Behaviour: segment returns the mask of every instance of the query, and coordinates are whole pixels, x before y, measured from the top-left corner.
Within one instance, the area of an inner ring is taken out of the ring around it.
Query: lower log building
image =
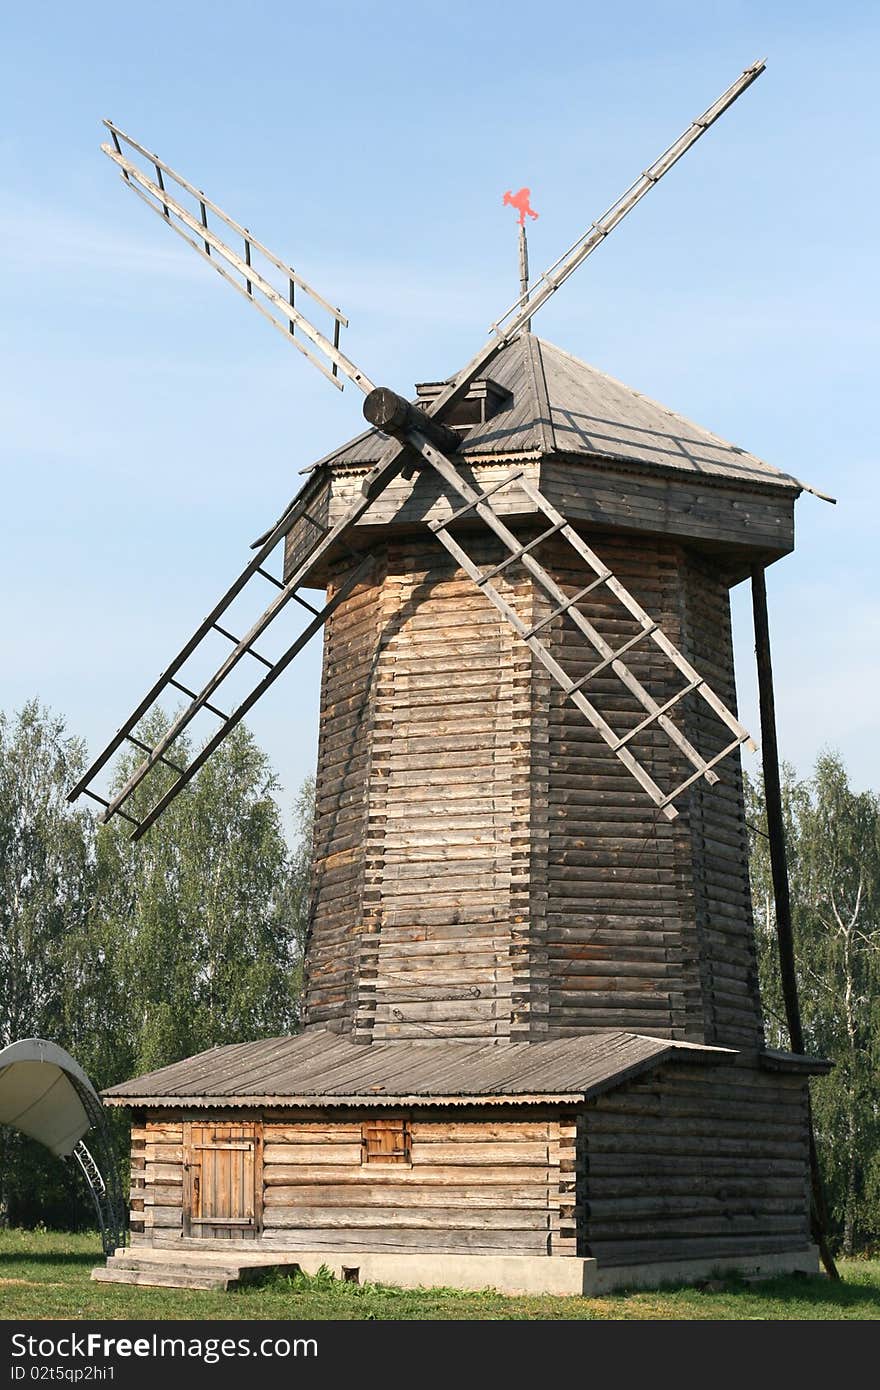
[[[664,1278],[725,1268],[816,1270],[808,1223],[807,1093],[802,1061],[769,1052],[747,1059],[732,1050],[609,1031],[577,1040],[508,1044],[431,1041],[360,1045],[318,1026],[297,1037],[218,1048],[111,1090],[106,1099],[134,1110],[131,1204],[132,1251],[243,1241],[365,1278],[389,1277],[409,1282],[495,1283],[512,1288],[552,1287],[577,1292],[644,1280],[660,1264]],[[532,1262],[558,1256],[551,1268]]]
[[[817,1270],[809,1223],[808,1077],[828,1064],[765,1050],[757,975],[739,755],[718,764],[720,780],[691,777],[668,820],[521,638],[538,632],[551,665],[564,669],[659,786],[687,779],[681,739],[719,761],[729,738],[693,682],[688,684],[566,540],[535,508],[534,489],[553,504],[731,711],[736,707],[728,589],[791,549],[797,481],[526,333],[505,349],[449,422],[462,436],[458,466],[548,572],[615,652],[625,652],[629,685],[554,599],[514,566],[435,475],[411,467],[388,488],[311,578],[332,595],[367,555],[373,565],[329,617],[325,639],[304,1031],[300,1036],[222,1047],[109,1090],[106,1103],[133,1109],[131,1251],[258,1250],[394,1282],[570,1291],[701,1275],[720,1268]],[[386,442],[373,430],[318,464],[303,489],[288,540],[287,575],[294,572],[318,530],[343,514]],[[512,608],[519,627],[505,620],[431,529],[447,529]],[[666,726],[633,697],[633,680],[649,693]]]

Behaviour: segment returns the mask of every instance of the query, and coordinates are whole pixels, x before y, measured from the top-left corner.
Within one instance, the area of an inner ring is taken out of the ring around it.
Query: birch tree
[[[835,1060],[833,1073],[812,1083],[813,1110],[831,1207],[843,1252],[848,1254],[880,1233],[880,940],[880,799],[871,792],[854,792],[839,756],[827,752],[818,759],[812,779],[798,781],[790,768],[784,769],[783,792],[799,991],[805,1038],[810,1051]],[[771,882],[762,822],[763,808],[761,787],[750,786],[748,796],[752,843],[751,867],[761,979],[768,1040],[774,1046],[788,1047],[780,996]]]

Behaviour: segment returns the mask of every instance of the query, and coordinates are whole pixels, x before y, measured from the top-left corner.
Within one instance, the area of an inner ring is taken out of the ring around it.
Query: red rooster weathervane
[[[530,207],[530,188],[524,187],[515,194],[508,190],[503,197],[503,204],[511,206],[517,209],[519,213],[518,223],[522,228],[525,224],[526,214],[534,220],[540,215]]]

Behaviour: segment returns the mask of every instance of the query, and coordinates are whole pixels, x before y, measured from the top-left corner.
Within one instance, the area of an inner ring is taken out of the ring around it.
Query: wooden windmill
[[[796,481],[532,335],[533,316],[649,190],[763,71],[761,62],[747,70],[492,327],[490,340],[452,380],[419,385],[415,401],[374,383],[339,348],[346,317],[193,185],[110,123],[107,152],[130,187],[330,379],[362,389],[369,431],[322,460],[244,569],[70,795],[90,794],[142,836],[314,633],[325,633],[312,910],[303,1035],[216,1050],[113,1089],[106,1099],[138,1110],[132,1210],[136,1260],[234,1236],[339,1265],[405,1280],[594,1287],[663,1261],[665,1277],[727,1260],[741,1267],[816,1267],[809,1243],[806,1059],[764,1051],[753,939],[738,747],[754,744],[736,716],[727,589],[791,547]],[[145,744],[138,725],[153,704],[173,692],[185,702],[164,736]],[[273,599],[241,636],[226,614],[252,585],[272,585]],[[126,742],[145,754],[124,785],[99,793],[95,780]],[[188,766],[175,759],[175,741],[204,714],[216,727]],[[305,625],[276,657],[266,655],[266,637],[295,605]],[[190,664],[218,638],[228,645],[207,680],[189,677]],[[226,702],[227,681],[247,665],[257,673],[246,693]],[[488,1273],[485,1261],[503,1253],[521,1264]],[[163,788],[141,811],[157,768]],[[303,596],[326,588],[321,607]]]

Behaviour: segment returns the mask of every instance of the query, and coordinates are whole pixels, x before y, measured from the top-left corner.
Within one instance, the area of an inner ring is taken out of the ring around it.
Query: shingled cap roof
[[[357,1106],[399,1104],[530,1103],[585,1100],[663,1062],[725,1063],[737,1057],[733,1050],[614,1031],[570,1039],[526,1043],[478,1042],[427,1039],[361,1044],[317,1025],[298,1035],[216,1048],[103,1091],[104,1102],[115,1105],[253,1106],[260,1105],[320,1106],[328,1104]]]
[[[663,472],[698,474],[710,479],[799,491],[803,484],[752,454],[724,440],[557,347],[530,334],[522,334],[504,348],[488,370],[493,381],[510,392],[513,400],[493,417],[471,428],[460,449],[461,456],[474,460],[553,455],[585,459],[623,461]],[[314,467],[326,464],[335,467],[370,465],[378,460],[388,437],[371,429],[320,460]]]

